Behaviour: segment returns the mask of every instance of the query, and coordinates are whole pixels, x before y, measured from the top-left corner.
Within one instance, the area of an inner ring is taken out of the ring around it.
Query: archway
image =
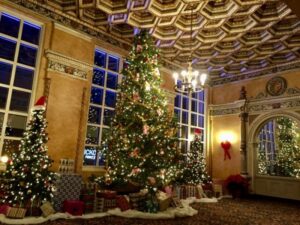
[[[247,157],[248,161],[248,173],[252,178],[251,187],[254,193],[258,194],[285,198],[296,199],[300,200],[300,179],[295,177],[299,175],[292,173],[284,172],[282,164],[283,147],[282,143],[289,143],[282,141],[278,141],[278,137],[282,138],[282,134],[286,134],[284,130],[280,131],[283,123],[297,124],[297,130],[300,125],[300,114],[290,111],[281,110],[263,114],[259,116],[250,124],[248,144],[248,153]],[[276,137],[276,142],[273,138],[273,141],[269,143],[263,139],[267,133],[271,137]],[[295,165],[294,161],[294,154],[288,157],[288,153],[285,153],[288,159],[293,159],[293,160],[289,160],[289,165],[284,167],[285,168],[292,164]],[[268,129],[269,125],[274,131],[273,135],[270,131],[265,132],[265,129]],[[299,140],[297,139],[295,152],[298,152]],[[261,151],[261,149],[270,151],[269,155],[268,155]],[[276,148],[272,147],[272,143],[277,146]],[[268,163],[262,163],[264,159]],[[276,125],[276,131],[274,127],[272,127]],[[267,143],[269,147],[266,147]],[[297,162],[299,160],[297,156]]]

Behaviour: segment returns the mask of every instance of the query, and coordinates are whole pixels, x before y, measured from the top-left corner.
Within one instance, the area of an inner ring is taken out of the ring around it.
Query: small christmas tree
[[[181,161],[181,166],[182,170],[181,175],[178,179],[179,182],[185,184],[191,184],[195,185],[197,184],[206,183],[210,181],[210,177],[207,172],[206,164],[206,160],[204,156],[204,153],[203,144],[201,141],[201,132],[200,128],[195,130],[195,135],[194,139],[191,143],[190,150],[186,155],[186,159]]]
[[[127,60],[127,65],[122,72],[124,77],[119,89],[120,89],[117,99],[116,109],[107,140],[102,145],[106,154],[107,168],[105,179],[106,184],[123,186],[129,182],[137,183],[141,188],[145,188],[154,192],[159,188],[169,183],[175,178],[177,170],[176,162],[178,138],[176,136],[177,124],[176,120],[168,110],[167,100],[161,88],[161,79],[158,67],[158,51],[155,47],[147,31],[141,31],[134,39],[134,44]]]
[[[32,204],[37,204],[45,200],[51,200],[52,196],[52,186],[54,179],[54,174],[49,171],[52,161],[47,154],[47,146],[45,145],[48,139],[45,129],[46,129],[45,110],[44,103],[45,105],[45,98],[41,97],[38,101],[32,111],[30,120],[23,135],[18,151],[12,154],[9,161],[7,163],[7,168],[3,176],[4,176],[5,184],[0,185],[5,191],[4,202],[12,205],[16,204],[21,205]]]

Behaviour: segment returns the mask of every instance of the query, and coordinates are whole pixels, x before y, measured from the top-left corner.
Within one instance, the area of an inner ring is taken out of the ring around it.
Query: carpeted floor
[[[151,220],[131,219],[127,219],[119,217],[105,217],[100,219],[82,220],[60,220],[46,223],[45,225],[104,225],[300,225],[300,201],[294,201],[256,196],[245,199],[223,199],[216,203],[199,203],[191,205],[198,210],[198,214],[196,216],[183,218],[177,218],[173,220]]]

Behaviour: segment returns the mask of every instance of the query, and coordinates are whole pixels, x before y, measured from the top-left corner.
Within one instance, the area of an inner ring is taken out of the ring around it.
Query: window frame
[[[175,110],[179,110],[180,112],[180,119],[178,122],[179,128],[178,132],[178,137],[180,141],[180,146],[183,151],[182,145],[183,143],[187,143],[187,147],[185,152],[181,152],[185,154],[189,152],[191,143],[193,140],[194,136],[191,131],[191,129],[196,129],[198,128],[202,130],[202,138],[201,142],[203,143],[203,151],[204,155],[207,155],[206,146],[207,148],[207,111],[208,113],[207,95],[208,93],[207,88],[203,88],[204,97],[202,101],[198,98],[192,98],[192,94],[189,95],[180,93],[179,92],[175,92],[174,106],[174,113],[176,116]],[[199,112],[198,113],[198,108],[196,113],[192,111],[192,103],[193,99],[197,101],[197,108],[199,103],[203,103],[204,108],[203,110],[203,114]],[[182,123],[182,113],[183,111],[188,113],[188,120],[187,124]],[[188,107],[188,111],[187,109],[183,109],[183,100],[182,102],[183,96],[187,97],[189,106]],[[186,126],[188,130],[187,134],[187,138],[182,138],[182,131],[181,126]],[[196,114],[197,116],[197,126],[192,125],[192,114]],[[177,107],[175,104],[176,98],[177,96],[181,96],[181,100],[180,105],[182,107]],[[203,128],[198,125],[199,116],[203,116]]]
[[[100,146],[102,141],[103,131],[104,129],[108,129],[110,126],[103,124],[104,118],[104,114],[106,109],[115,111],[115,107],[106,106],[105,101],[107,91],[111,91],[116,93],[116,98],[119,91],[118,89],[114,89],[107,87],[107,78],[109,73],[113,74],[117,74],[117,84],[121,83],[123,77],[122,73],[123,65],[125,61],[122,55],[109,50],[101,46],[96,45],[93,53],[95,57],[96,50],[106,54],[106,64],[105,68],[97,65],[93,61],[93,72],[92,77],[93,75],[95,69],[101,70],[105,72],[104,77],[103,86],[99,85],[93,83],[93,76],[91,82],[90,86],[92,91],[93,87],[103,89],[102,103],[100,104],[91,103],[90,98],[87,110],[86,131],[84,137],[83,157],[82,164],[83,171],[88,171],[103,170],[105,165],[99,165],[99,155],[100,154],[96,153],[96,165],[84,165],[84,159],[85,151],[86,147],[95,147],[95,148]],[[91,126],[99,128],[98,140],[98,144],[91,144],[86,143],[87,136],[88,126]],[[100,124],[89,123],[88,119],[89,115],[89,110],[91,106],[96,107],[101,109],[101,113]],[[108,69],[109,65],[109,60],[108,62],[110,56],[115,57],[119,59],[118,72],[113,71]],[[91,90],[89,95],[91,96]]]
[[[20,141],[23,137],[10,136],[6,136],[5,133],[7,126],[8,119],[9,115],[26,116],[26,125],[30,119],[30,111],[34,104],[36,91],[37,88],[38,76],[40,69],[40,65],[42,58],[42,52],[44,40],[45,28],[43,23],[37,20],[34,20],[29,17],[17,13],[5,7],[0,6],[0,15],[5,14],[16,18],[20,20],[20,24],[17,38],[1,33],[0,36],[12,41],[16,42],[16,48],[14,53],[14,57],[13,61],[8,60],[6,59],[0,58],[0,62],[8,64],[12,66],[11,75],[9,84],[4,84],[0,83],[0,87],[8,88],[8,93],[7,98],[6,105],[4,109],[0,109],[0,113],[4,114],[0,137],[0,156],[2,156],[3,152],[4,141],[7,140],[16,141]],[[28,93],[31,95],[29,101],[27,112],[22,112],[14,111],[9,109],[12,98],[12,94],[13,90],[16,90]],[[22,68],[33,70],[33,76],[32,85],[31,89],[22,88],[20,87],[14,86],[14,81],[16,76],[16,72],[18,65]],[[33,47],[37,49],[35,65],[34,67],[23,64],[18,62],[19,51],[21,44],[25,44],[25,46]],[[39,40],[37,44],[33,44],[23,40],[22,39],[23,28],[25,21],[40,28]]]

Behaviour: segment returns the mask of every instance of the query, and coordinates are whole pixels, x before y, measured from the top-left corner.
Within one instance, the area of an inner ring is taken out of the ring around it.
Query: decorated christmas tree
[[[191,184],[198,185],[196,184],[206,183],[210,181],[210,177],[207,172],[206,164],[206,160],[204,155],[204,151],[203,144],[201,141],[201,131],[200,129],[196,129],[194,139],[191,143],[190,150],[186,155],[185,160],[184,158],[181,162],[181,166],[182,170],[180,177],[178,179],[179,182],[185,184]]]
[[[291,176],[295,177],[300,175],[299,173],[300,165],[300,153],[299,144],[297,139],[298,131],[297,127],[297,123],[289,118],[285,117],[281,117],[276,120],[278,129],[277,130],[277,136],[278,152],[276,157],[277,175],[284,176]]]
[[[280,176],[295,177],[300,178],[300,145],[299,128],[297,122],[287,117],[278,117],[268,122],[268,123],[275,127],[274,140],[272,145],[268,145],[262,141],[259,146],[258,159],[258,170],[260,174],[266,174]],[[266,152],[271,152],[274,151],[272,155],[267,155]],[[272,149],[271,146],[275,146],[275,149]]]
[[[104,152],[106,153],[107,171],[105,178],[105,183],[114,186],[123,186],[129,183],[135,183],[153,193],[159,188],[171,182],[175,178],[177,171],[176,162],[178,140],[176,136],[177,126],[176,120],[168,110],[168,103],[163,91],[160,86],[162,80],[158,68],[158,51],[155,47],[147,31],[141,31],[134,39],[134,43],[122,73],[124,77],[119,87],[115,115],[112,121],[107,140],[102,145]]]
[[[49,171],[52,161],[47,154],[47,148],[46,144],[48,139],[45,129],[46,129],[45,110],[45,98],[43,97],[38,100],[31,113],[31,118],[28,124],[21,140],[21,143],[18,150],[9,157],[10,158],[7,163],[7,168],[3,175],[5,182],[1,186],[4,190],[5,195],[4,202],[12,205],[17,204],[22,206],[29,204],[38,204],[42,201],[52,199],[52,186],[54,179],[54,174]]]

